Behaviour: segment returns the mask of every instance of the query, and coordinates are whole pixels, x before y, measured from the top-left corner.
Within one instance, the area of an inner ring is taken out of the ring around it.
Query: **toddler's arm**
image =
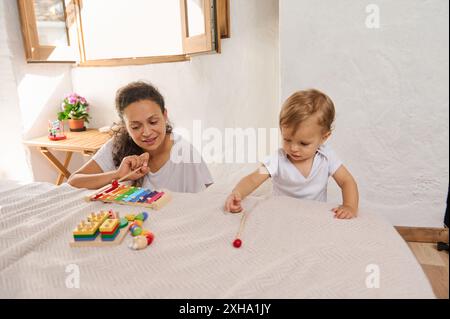
[[[353,177],[347,169],[342,165],[341,165],[334,174],[333,177],[341,189],[342,190],[343,204],[338,207],[331,209],[335,214],[335,218],[345,219],[349,219],[357,216],[358,208],[358,203],[359,199],[358,190],[356,182]]]
[[[266,166],[261,166],[260,168],[240,180],[226,200],[225,206],[225,210],[233,213],[237,213],[242,211],[241,201],[255,190],[265,181],[270,177],[269,173],[265,167]]]

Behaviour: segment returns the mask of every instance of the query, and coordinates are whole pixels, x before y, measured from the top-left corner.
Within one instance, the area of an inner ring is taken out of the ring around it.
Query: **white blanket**
[[[0,182],[0,298],[7,298],[280,298],[434,298],[433,292],[421,268],[406,244],[391,225],[377,215],[362,211],[356,220],[336,220],[330,210],[333,205],[284,197],[249,197],[244,204],[249,214],[242,236],[243,246],[238,250],[231,245],[240,223],[240,214],[225,214],[222,209],[226,194],[217,188],[198,194],[173,194],[173,200],[161,211],[150,211],[150,218],[144,223],[155,235],[155,241],[143,251],[132,251],[127,246],[130,236],[119,246],[100,248],[69,248],[69,242],[73,228],[92,211],[111,209],[126,213],[137,213],[144,210],[120,205],[85,202],[82,197],[92,192],[73,188],[66,184],[58,187],[45,183],[18,185]],[[79,288],[72,288],[74,276],[73,267],[79,270]]]

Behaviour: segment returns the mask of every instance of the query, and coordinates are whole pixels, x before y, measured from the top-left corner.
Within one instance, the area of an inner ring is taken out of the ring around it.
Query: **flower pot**
[[[84,125],[84,120],[82,119],[69,119],[69,125],[70,131],[75,132],[85,131],[86,129],[86,127]]]

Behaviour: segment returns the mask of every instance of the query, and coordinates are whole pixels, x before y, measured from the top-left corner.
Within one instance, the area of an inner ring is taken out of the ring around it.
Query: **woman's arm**
[[[140,178],[149,172],[148,162],[149,158],[149,154],[147,152],[138,156],[134,155],[124,157],[118,169],[107,172],[103,172],[99,165],[92,159],[89,161],[71,176],[67,182],[71,185],[80,188],[97,189],[112,182],[114,180],[122,177],[139,168],[141,169],[128,176],[126,180],[135,180]]]
[[[357,216],[358,208],[359,197],[358,190],[356,182],[353,177],[347,169],[342,165],[341,165],[338,170],[334,173],[333,177],[336,182],[341,189],[342,193],[343,203],[342,205],[332,209],[335,213],[337,218],[351,218]]]
[[[106,185],[110,183],[115,179],[119,178],[118,170],[108,172],[104,172],[100,167],[95,161],[96,160],[91,159],[84,165],[78,170],[73,173],[69,178],[68,183],[72,186],[79,188],[97,189]]]

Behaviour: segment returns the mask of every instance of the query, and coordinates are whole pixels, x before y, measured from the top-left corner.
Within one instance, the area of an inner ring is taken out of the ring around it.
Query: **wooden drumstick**
[[[133,174],[139,171],[143,166],[140,166],[140,167],[129,173],[118,180],[117,179],[117,183],[118,183],[124,180]]]
[[[108,189],[112,187],[112,189],[111,190],[116,188],[118,187],[118,183],[124,180],[133,174],[139,171],[143,166],[140,166],[140,167],[132,171],[124,176],[118,180],[113,180],[111,184],[108,184],[101,188],[102,189],[97,190],[95,194],[94,195],[94,199],[96,199],[101,196],[102,193]]]
[[[242,241],[240,238],[243,231],[247,215],[245,211],[243,211],[242,214],[241,220],[238,232],[237,233],[236,238],[233,242],[233,246],[236,248],[237,248],[241,247],[242,243]]]

